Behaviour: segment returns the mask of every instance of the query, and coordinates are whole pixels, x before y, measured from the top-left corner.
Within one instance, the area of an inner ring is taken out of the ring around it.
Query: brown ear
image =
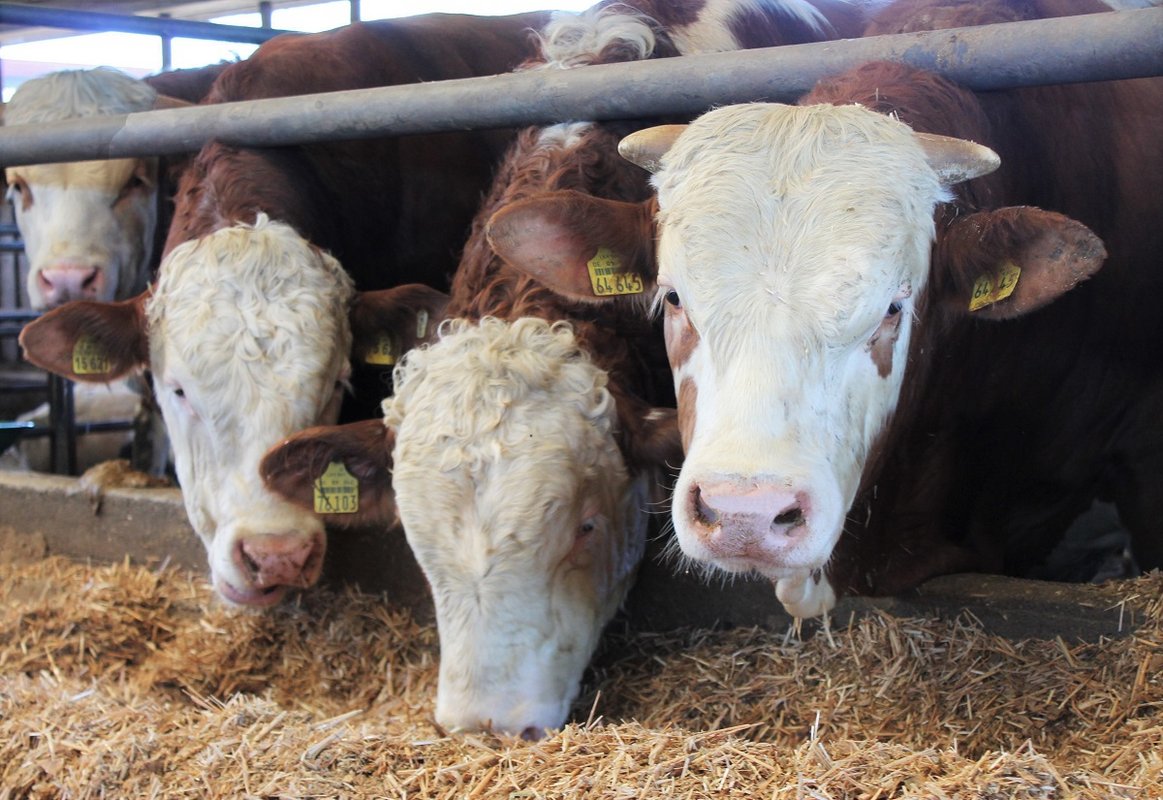
[[[678,421],[678,411],[672,408],[654,407],[631,396],[616,393],[619,422],[619,439],[623,454],[628,464],[638,467],[660,467],[676,474],[683,461],[684,453]]]
[[[445,294],[422,284],[406,284],[391,289],[358,293],[351,310],[350,317],[353,336],[352,359],[357,362],[385,366],[391,366],[407,351],[419,345],[433,340],[438,326],[443,319],[449,297]]]
[[[259,467],[260,475],[269,489],[293,503],[317,514],[329,524],[344,527],[372,524],[388,527],[396,524],[398,517],[391,484],[392,452],[394,445],[394,430],[385,426],[382,420],[375,419],[339,426],[319,426],[302,431],[271,448],[263,458]],[[333,498],[342,494],[342,502]]]
[[[149,365],[149,349],[144,305],[148,296],[146,292],[132,299],[116,302],[73,301],[45,314],[24,327],[18,338],[27,360],[43,369],[73,380],[92,382],[107,382]]]
[[[643,299],[653,295],[657,271],[654,254],[654,201],[629,203],[602,199],[574,191],[556,191],[515,202],[497,211],[489,221],[486,232],[490,244],[498,255],[515,268],[560,294],[574,300],[596,302],[625,297]]]
[[[153,105],[153,110],[160,110],[182,108],[190,107],[196,104],[179,98],[158,94]]]
[[[1053,301],[1096,272],[1105,261],[1106,251],[1101,239],[1085,226],[1063,215],[1033,207],[1021,206],[976,213],[956,220],[940,232],[934,254],[933,284],[935,296],[954,308],[978,318],[993,320],[1010,319],[1033,311]]]

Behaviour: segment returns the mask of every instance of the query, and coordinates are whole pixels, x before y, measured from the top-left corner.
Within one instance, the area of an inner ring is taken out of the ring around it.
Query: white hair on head
[[[579,13],[555,12],[550,21],[539,34],[543,59],[547,63],[533,65],[537,68],[571,68],[593,63],[605,48],[619,41],[638,55],[633,60],[642,60],[651,57],[656,44],[652,18],[626,6],[615,5],[599,9],[592,8]]]
[[[16,91],[7,105],[2,120],[9,125],[31,124],[102,115],[129,113],[151,109],[155,103],[158,92],[144,82],[109,67],[99,67],[89,70],[73,70],[59,71],[25,81]]]
[[[354,285],[336,259],[307,242],[290,226],[259,213],[253,225],[238,224],[177,246],[165,259],[146,310],[151,340],[163,326],[172,334],[166,339],[182,359],[203,375],[215,376],[213,383],[240,392],[303,391],[307,388],[295,384],[310,366],[302,359],[316,357],[325,363],[336,352],[350,352],[352,334],[346,322],[348,308],[354,296]],[[286,387],[266,386],[269,371],[288,380]],[[198,336],[180,337],[172,333],[197,330]],[[238,408],[257,401],[239,396]],[[264,382],[256,383],[249,373],[264,374]],[[304,346],[315,341],[328,343],[327,347]]]
[[[808,26],[817,34],[822,35],[833,30],[831,23],[809,0],[707,0],[699,11],[695,22],[684,25],[675,25],[669,32],[678,50],[685,55],[740,50],[740,44],[731,30],[732,21],[747,13],[763,14],[772,11]]]
[[[472,452],[472,441],[483,432],[500,431],[503,435],[512,415],[506,412],[537,397],[552,395],[556,404],[571,403],[601,436],[609,433],[615,420],[613,399],[606,386],[609,378],[580,347],[569,323],[526,317],[510,322],[486,316],[477,323],[462,319],[445,321],[437,343],[410,351],[394,371],[395,394],[382,402],[386,425],[399,426],[407,415],[412,430],[442,431],[449,427],[447,420],[425,424],[425,415],[440,414],[451,405],[457,415],[455,435],[461,440],[458,453],[448,455],[452,463],[476,462],[489,454]],[[441,398],[438,403],[427,398]]]

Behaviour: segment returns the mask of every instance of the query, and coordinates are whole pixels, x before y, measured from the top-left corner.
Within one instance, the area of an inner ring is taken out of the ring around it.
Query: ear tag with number
[[[349,473],[342,462],[331,462],[321,476],[313,484],[313,508],[316,513],[344,514],[357,512],[359,508],[359,484],[357,479]]]
[[[999,271],[995,280],[993,275],[984,275],[975,283],[969,306],[969,311],[975,311],[1009,297],[1015,289],[1021,273],[1021,268],[1013,263],[1005,263]]]
[[[417,340],[422,340],[426,337],[429,319],[429,314],[427,310],[421,308],[416,315],[416,336]]]
[[[586,263],[593,291],[596,296],[610,296],[639,294],[644,291],[643,281],[639,275],[622,270],[620,261],[615,253],[608,248],[600,247],[595,255]]]
[[[380,332],[371,346],[366,352],[364,360],[368,364],[389,366],[395,364],[397,348],[394,340],[391,335],[386,332]]]
[[[72,369],[74,374],[81,375],[106,374],[112,372],[111,362],[106,352],[92,336],[82,335],[76,342],[72,354]]]

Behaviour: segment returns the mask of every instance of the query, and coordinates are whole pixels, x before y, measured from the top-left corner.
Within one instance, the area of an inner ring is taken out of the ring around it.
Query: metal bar
[[[49,27],[74,30],[116,31],[120,32],[259,44],[274,36],[288,31],[240,26],[233,26],[193,20],[185,20],[41,7],[4,2],[0,7],[0,24]]]
[[[16,253],[23,252],[24,246],[22,241],[0,241],[0,252],[9,252]]]
[[[0,158],[5,166],[44,162],[169,154],[196,150],[212,138],[235,144],[265,146],[429,132],[539,124],[571,119],[594,120],[701,112],[714,105],[759,100],[792,100],[821,78],[875,59],[901,61],[944,74],[963,85],[977,90],[1163,75],[1163,6],[1145,9],[936,31],[560,70],[533,70],[496,76],[144,112],[0,129]]]
[[[134,420],[122,420],[120,421],[87,422],[78,422],[74,427],[74,432],[77,436],[93,433],[116,432],[133,430]],[[50,437],[54,435],[53,429],[49,426],[37,426],[33,423],[29,423],[22,429],[21,438],[35,438]]]
[[[54,473],[63,474],[75,474],[77,466],[74,393],[72,382],[51,372],[48,377],[48,387],[50,411],[49,425],[52,430],[51,468]]]

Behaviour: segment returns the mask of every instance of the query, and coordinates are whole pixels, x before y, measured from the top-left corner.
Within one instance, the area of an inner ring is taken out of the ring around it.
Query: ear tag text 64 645
[[[341,514],[356,513],[359,508],[359,484],[357,479],[350,474],[342,462],[331,462],[321,476],[313,484],[313,508],[316,513],[333,514]]]
[[[974,285],[969,306],[970,312],[975,311],[1009,297],[1015,289],[1021,273],[1021,268],[1013,263],[1005,263],[995,276],[987,274],[980,277]]]
[[[600,247],[594,256],[586,263],[593,291],[596,297],[639,294],[644,291],[643,279],[633,272],[623,271],[618,256],[608,248]]]

